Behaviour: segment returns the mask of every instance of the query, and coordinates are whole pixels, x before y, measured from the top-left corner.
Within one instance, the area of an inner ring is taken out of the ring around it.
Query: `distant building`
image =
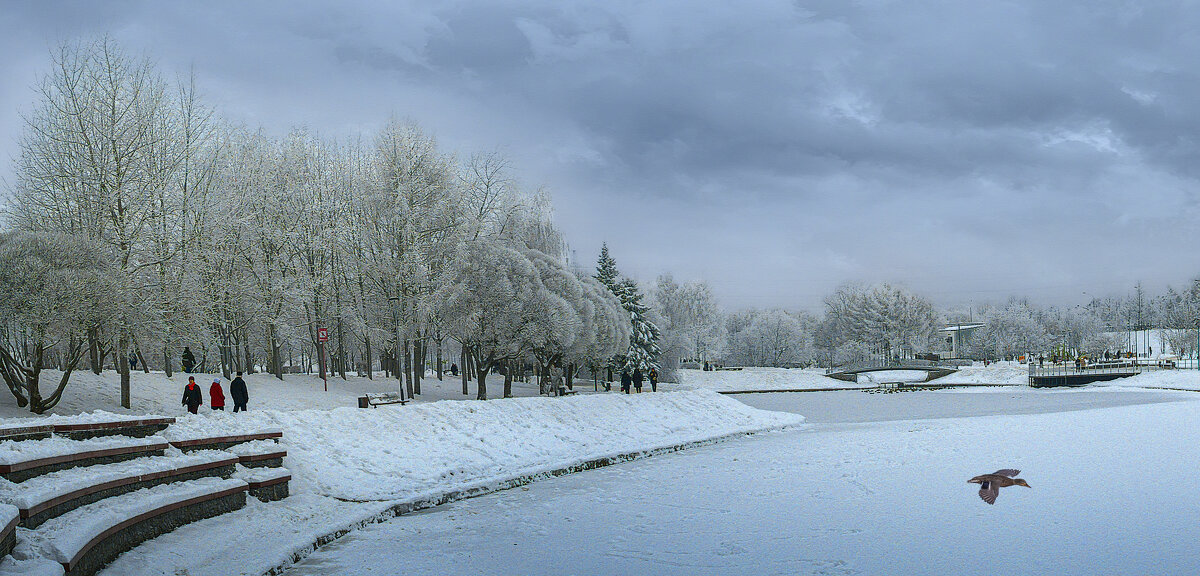
[[[950,358],[960,358],[965,357],[965,352],[966,344],[976,331],[984,326],[984,323],[963,323],[948,325],[938,331],[944,334]]]

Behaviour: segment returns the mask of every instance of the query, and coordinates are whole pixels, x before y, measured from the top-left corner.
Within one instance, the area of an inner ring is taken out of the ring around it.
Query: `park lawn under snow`
[[[199,408],[202,413],[209,412],[209,388],[214,378],[221,378],[228,410],[232,410],[228,380],[217,374],[198,373],[194,374],[176,373],[168,379],[163,372],[132,372],[131,377],[132,409],[121,408],[119,375],[114,370],[107,370],[98,375],[86,370],[72,373],[61,403],[51,410],[50,415],[75,415],[100,410],[108,412],[103,418],[117,418],[112,414],[177,416],[187,413],[180,403],[189,376],[193,377],[201,388],[204,404]],[[397,393],[399,382],[378,372],[373,379],[351,375],[345,380],[335,376],[329,378],[327,391],[323,381],[315,375],[287,374],[282,381],[269,374],[256,373],[244,376],[250,397],[249,410],[273,409],[278,410],[328,409],[340,407],[356,407],[358,398],[369,393]],[[418,403],[439,401],[445,399],[474,399],[477,391],[475,381],[469,382],[469,395],[462,395],[461,380],[446,373],[443,381],[438,381],[432,374],[422,381],[422,394],[416,399]],[[0,397],[0,417],[14,424],[42,424],[56,422],[32,414],[25,408],[19,408],[10,393]],[[513,388],[515,396],[538,396],[537,383],[515,382]],[[501,397],[503,378],[492,377],[487,382],[491,397]],[[47,391],[51,383],[57,383],[61,373],[47,369],[42,375],[43,391]],[[575,387],[584,394],[592,392],[591,382]]]
[[[788,390],[866,387],[874,384],[859,384],[842,381],[825,376],[824,370],[815,368],[803,369],[769,368],[765,367],[748,367],[734,370],[719,370],[709,371],[685,369],[678,370],[679,384],[663,384],[659,388],[668,389],[678,388],[711,390],[720,392],[758,390]]]

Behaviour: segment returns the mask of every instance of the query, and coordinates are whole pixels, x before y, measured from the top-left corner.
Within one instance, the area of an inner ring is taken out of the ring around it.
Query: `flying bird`
[[[1030,487],[1024,479],[1014,478],[1021,473],[1019,470],[1009,469],[1003,469],[991,474],[979,475],[968,480],[968,483],[977,483],[981,485],[979,492],[980,497],[990,505],[994,504],[999,492],[999,488],[1017,485]]]

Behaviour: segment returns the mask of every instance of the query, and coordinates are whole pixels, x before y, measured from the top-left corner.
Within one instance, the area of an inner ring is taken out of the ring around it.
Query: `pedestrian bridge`
[[[859,374],[869,372],[904,370],[922,371],[926,372],[925,382],[946,376],[957,371],[957,367],[949,362],[909,359],[869,359],[831,368],[826,371],[827,376],[840,380],[851,382],[857,382]]]

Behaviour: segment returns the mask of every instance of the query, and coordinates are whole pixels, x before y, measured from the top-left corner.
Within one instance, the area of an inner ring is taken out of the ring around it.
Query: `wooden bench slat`
[[[162,451],[170,446],[165,442],[152,443],[72,453],[6,464],[0,464],[0,474],[7,474],[42,467],[77,461],[142,452]]]

